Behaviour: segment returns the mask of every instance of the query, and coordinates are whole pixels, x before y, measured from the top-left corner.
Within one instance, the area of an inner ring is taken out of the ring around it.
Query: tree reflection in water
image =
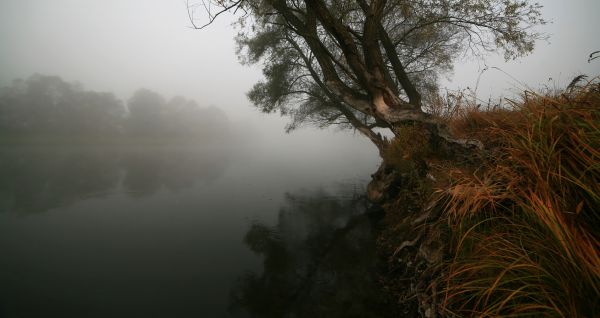
[[[140,197],[154,194],[160,189],[176,191],[190,187],[199,181],[210,182],[219,178],[228,166],[229,150],[213,146],[129,146],[125,147],[97,146],[58,146],[50,147],[28,146],[8,146],[0,150],[0,212],[9,212],[23,214],[37,213],[64,206],[92,197],[101,197],[116,191],[123,191],[134,197]]]
[[[322,190],[286,195],[284,206],[280,209],[277,224],[272,227],[259,223],[253,223],[243,240],[250,249],[263,257],[263,273],[247,273],[239,278],[231,294],[231,307],[233,311],[245,311],[253,317],[385,317],[395,315],[389,309],[388,300],[381,292],[381,287],[377,286],[375,272],[376,258],[373,227],[367,213],[367,203],[363,196],[339,194],[333,195],[328,191]]]

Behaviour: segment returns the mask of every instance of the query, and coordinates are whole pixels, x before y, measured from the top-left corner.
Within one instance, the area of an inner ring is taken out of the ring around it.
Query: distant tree
[[[209,137],[220,138],[228,135],[229,127],[227,117],[223,111],[215,107],[201,108],[196,101],[179,96],[174,97],[167,102],[165,98],[158,94],[146,89],[140,89],[128,100],[129,115],[126,122],[126,129],[132,136],[141,137],[181,138],[202,141]]]
[[[171,135],[182,137],[196,137],[194,138],[206,137],[221,134],[228,131],[229,125],[227,117],[223,111],[214,107],[202,108],[193,100],[189,100],[178,95],[167,102],[168,116],[170,127],[169,131]]]
[[[67,83],[57,76],[46,76],[36,74],[25,80],[14,80],[10,86],[0,89],[0,129],[4,134],[19,135],[104,135],[118,133],[121,120],[124,114],[124,105],[111,93],[103,93],[86,91],[78,84]]]
[[[122,129],[122,123],[125,113],[125,109],[121,100],[117,99],[112,93],[86,91],[75,94],[68,100],[64,101],[65,103],[62,108],[64,112],[61,115],[61,122],[67,126],[72,133],[83,132],[89,135],[110,137],[120,134]]]
[[[404,123],[421,123],[434,134],[441,135],[439,124],[421,110],[423,105],[436,90],[439,75],[452,69],[453,62],[459,57],[467,55],[481,56],[486,52],[498,50],[504,52],[506,58],[513,58],[529,53],[541,36],[533,31],[533,26],[545,23],[540,14],[540,5],[526,0],[249,0],[205,0],[187,6],[191,20],[196,28],[202,28],[213,22],[222,12],[244,12],[240,22],[242,29],[238,37],[239,54],[247,64],[263,62],[264,81],[257,83],[248,94],[251,101],[264,112],[278,111],[293,118],[288,130],[310,122],[321,127],[336,124],[357,129],[382,149],[387,144],[373,129],[377,127],[389,129],[395,134]],[[205,25],[195,25],[194,11],[198,8],[208,9],[209,19]]]
[[[169,124],[170,122],[168,133],[173,136],[184,136],[192,134],[194,130],[198,128],[198,113],[200,108],[196,102],[180,96],[177,96],[170,99],[167,104],[167,108],[169,109]]]
[[[84,90],[80,84],[64,82],[60,77],[35,74],[24,80],[14,80],[9,86],[0,88],[0,133],[5,136],[36,136],[91,137],[110,138],[125,134],[135,138],[158,138],[162,139],[177,138],[191,141],[203,142],[209,139],[224,140],[229,136],[229,123],[227,117],[223,111],[215,107],[201,108],[196,101],[178,96],[167,101],[162,95],[147,89],[138,89],[127,102],[127,110],[121,100],[111,93]]]
[[[155,137],[160,135],[165,131],[164,122],[164,116],[166,112],[166,101],[162,96],[155,92],[145,89],[138,89],[128,101],[127,106],[129,113],[126,124],[126,129],[129,134],[138,137]]]

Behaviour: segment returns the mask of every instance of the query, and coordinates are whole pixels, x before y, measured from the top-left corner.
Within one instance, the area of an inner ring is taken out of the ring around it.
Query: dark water
[[[367,204],[362,196],[368,176],[376,167],[377,157],[332,149],[313,156],[298,156],[299,150],[263,151],[259,149],[233,150],[218,146],[131,146],[127,147],[5,146],[0,148],[0,317],[371,317],[379,317],[380,301],[372,273],[374,259],[372,222],[364,214]]]

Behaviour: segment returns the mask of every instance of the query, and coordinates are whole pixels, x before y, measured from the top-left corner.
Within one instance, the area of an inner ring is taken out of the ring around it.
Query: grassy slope
[[[397,168],[412,168],[412,156],[425,158],[429,167],[430,179],[409,187],[413,194],[430,193],[429,199],[419,199],[422,208],[436,201],[441,215],[434,220],[430,217],[418,230],[405,221],[414,213],[407,210],[404,196],[387,206],[388,232],[384,234],[394,264],[414,262],[418,257],[402,259],[402,253],[407,254],[407,242],[418,242],[413,249],[417,255],[423,255],[424,246],[433,235],[444,245],[444,261],[428,260],[422,270],[417,266],[410,272],[401,265],[393,265],[392,271],[408,274],[397,281],[410,279],[409,274],[421,275],[411,284],[422,283],[426,275],[426,288],[414,288],[421,307],[427,301],[440,313],[447,316],[508,317],[600,317],[600,86],[597,82],[553,96],[526,93],[520,102],[514,102],[511,109],[495,109],[484,111],[473,108],[455,111],[446,119],[455,134],[462,137],[479,139],[487,146],[483,156],[472,163],[458,163],[433,157],[429,148],[419,146],[422,136],[415,135],[419,130],[406,130],[407,140],[393,141],[384,160]]]
[[[567,317],[600,317],[600,85],[591,83],[586,86],[557,96],[525,95],[522,102],[513,103],[513,110],[469,111],[452,119],[451,124],[456,133],[481,139],[491,151],[483,166],[473,172],[454,171],[452,186],[440,192],[446,198],[445,217],[452,230],[451,258],[444,271],[443,305],[447,314],[461,316],[544,316]]]

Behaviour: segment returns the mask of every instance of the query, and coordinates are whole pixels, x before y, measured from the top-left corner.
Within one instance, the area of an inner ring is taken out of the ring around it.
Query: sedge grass
[[[452,256],[444,271],[443,310],[451,316],[502,317],[600,317],[600,86],[597,81],[557,96],[526,93],[520,103],[513,102],[511,110],[497,109],[485,112],[472,109],[457,117],[450,127],[462,134],[483,139],[493,153],[485,165],[473,173],[457,173],[451,187],[442,192],[446,202],[446,215],[453,231]]]

